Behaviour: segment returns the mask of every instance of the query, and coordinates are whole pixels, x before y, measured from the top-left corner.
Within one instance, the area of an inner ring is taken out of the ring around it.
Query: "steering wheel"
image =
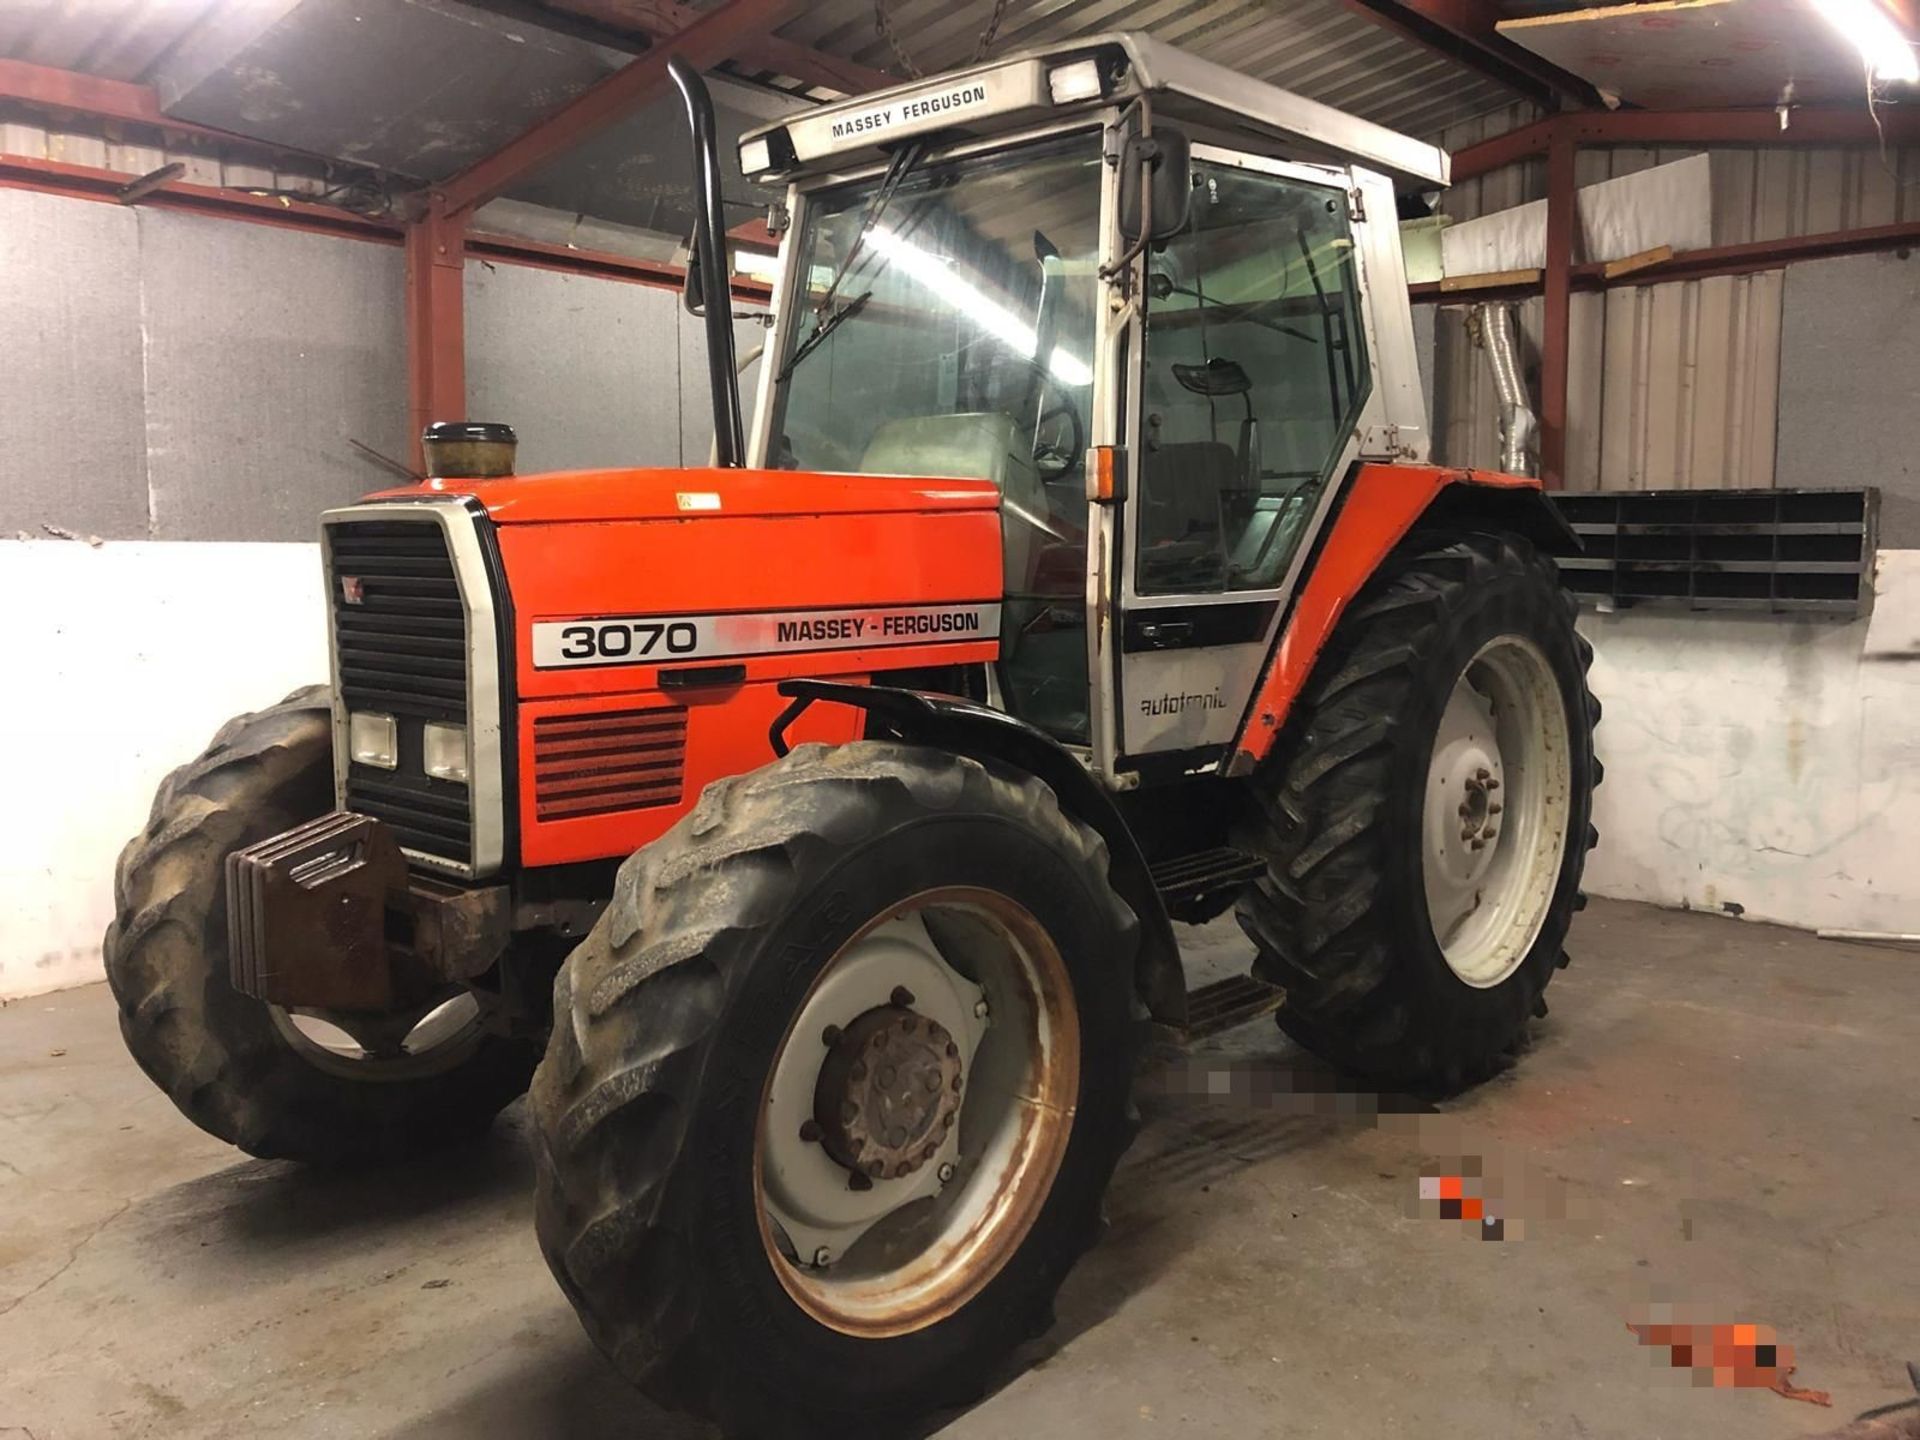
[[[1036,421],[1032,457],[1036,470],[1043,480],[1057,479],[1083,463],[1086,446],[1085,424],[1076,406],[1070,401],[1063,400],[1044,409]]]

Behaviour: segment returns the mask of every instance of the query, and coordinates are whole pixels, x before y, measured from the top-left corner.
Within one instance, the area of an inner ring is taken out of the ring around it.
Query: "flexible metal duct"
[[[1500,405],[1501,468],[1509,474],[1533,474],[1529,453],[1538,425],[1521,372],[1513,318],[1514,306],[1509,302],[1485,302],[1474,309],[1481,340],[1489,355]]]

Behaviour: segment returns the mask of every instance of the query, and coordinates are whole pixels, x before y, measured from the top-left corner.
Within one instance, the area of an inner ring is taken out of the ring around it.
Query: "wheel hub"
[[[814,1116],[824,1150],[847,1170],[876,1179],[906,1177],[933,1160],[958,1118],[963,1082],[959,1045],[940,1023],[898,1002],[866,1010],[837,1035],[822,1065],[814,1097]]]

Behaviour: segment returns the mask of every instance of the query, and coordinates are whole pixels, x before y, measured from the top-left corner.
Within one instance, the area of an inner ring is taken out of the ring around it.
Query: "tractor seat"
[[[1222,524],[1221,496],[1241,489],[1240,461],[1233,447],[1217,440],[1165,444],[1147,451],[1143,471],[1143,496],[1141,542],[1143,546],[1198,539],[1216,541]]]

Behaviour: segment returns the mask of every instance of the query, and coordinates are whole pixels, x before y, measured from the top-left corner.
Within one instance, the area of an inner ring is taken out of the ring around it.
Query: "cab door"
[[[1364,281],[1354,239],[1355,189],[1347,171],[1278,162],[1198,145],[1193,147],[1192,201],[1184,229],[1144,258],[1143,324],[1130,420],[1134,461],[1121,544],[1116,707],[1120,762],[1151,755],[1201,766],[1236,736],[1310,542],[1356,452],[1354,436],[1372,386]]]

